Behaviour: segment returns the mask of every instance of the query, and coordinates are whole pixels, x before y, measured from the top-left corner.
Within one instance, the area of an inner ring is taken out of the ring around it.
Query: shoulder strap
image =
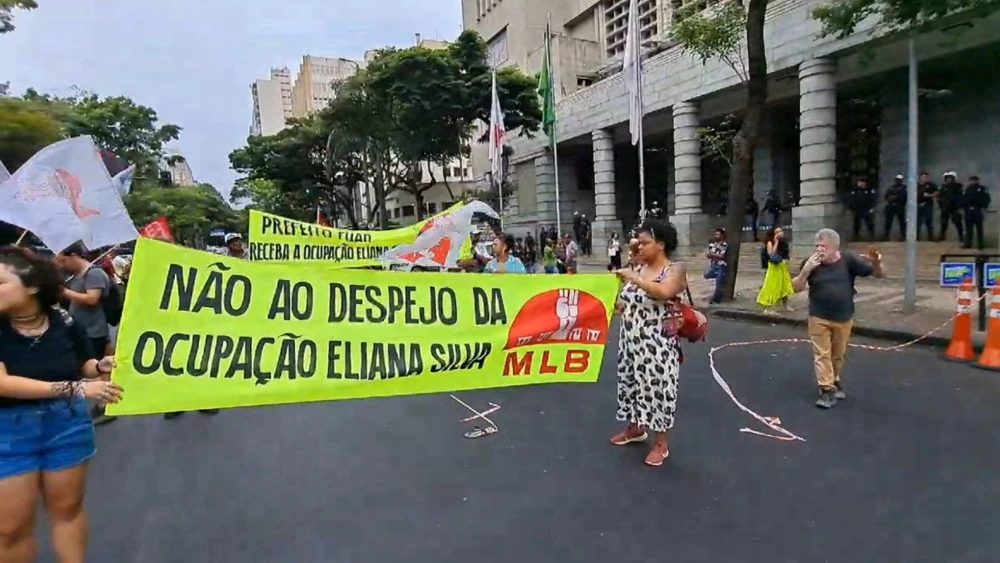
[[[81,365],[89,359],[93,359],[98,352],[90,350],[90,342],[86,340],[86,336],[81,327],[76,323],[74,318],[69,313],[63,309],[56,309],[50,317],[50,322],[58,323],[66,330],[71,341],[76,356],[78,361]]]

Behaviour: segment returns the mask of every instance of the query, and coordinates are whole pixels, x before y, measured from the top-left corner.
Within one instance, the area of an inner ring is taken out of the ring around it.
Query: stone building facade
[[[849,217],[843,206],[844,195],[857,175],[867,175],[884,190],[895,175],[907,173],[907,45],[905,37],[881,35],[869,22],[848,38],[819,37],[820,25],[810,15],[818,0],[773,0],[768,9],[765,32],[770,80],[768,116],[755,156],[755,198],[763,204],[764,194],[774,188],[791,207],[791,214],[781,219],[797,233],[810,233],[827,225],[848,232]],[[576,90],[567,93],[566,76],[559,78],[563,90],[558,93],[558,151],[554,156],[542,137],[513,139],[513,174],[518,188],[506,210],[509,229],[531,231],[542,225],[555,225],[555,172],[558,165],[562,230],[568,230],[574,210],[592,217],[595,248],[601,249],[609,232],[627,230],[638,214],[637,150],[628,141],[628,109],[621,73],[580,81]],[[659,3],[652,51],[643,63],[647,201],[658,201],[669,213],[687,252],[700,247],[718,223],[719,194],[729,180],[718,174],[699,138],[698,129],[740,111],[744,96],[739,77],[725,65],[711,60],[704,64],[666,41],[672,3]],[[1000,74],[991,63],[1000,52],[995,33],[1000,14],[978,19],[948,18],[917,39],[920,68],[920,166],[939,180],[944,171],[956,170],[962,181],[976,173],[989,188],[999,183],[1000,97],[996,95]],[[603,47],[600,60],[589,62],[595,68],[621,63],[612,38],[602,37],[599,28],[592,40]],[[595,15],[614,2],[584,2]],[[491,15],[485,11],[471,26],[466,14],[466,27],[479,28]],[[530,55],[513,63],[535,73]],[[476,7],[490,0],[462,0]],[[986,221],[995,226],[998,216],[991,212]],[[810,237],[800,237],[799,245],[811,244]],[[563,31],[568,36],[580,35],[575,28]],[[997,228],[986,226],[995,241]],[[569,15],[567,26],[580,20]],[[512,5],[521,0],[497,0]],[[554,32],[561,31],[553,16]]]

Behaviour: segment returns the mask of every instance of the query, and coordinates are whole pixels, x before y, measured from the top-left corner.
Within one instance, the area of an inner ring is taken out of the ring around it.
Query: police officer
[[[848,205],[853,214],[854,218],[853,227],[854,239],[859,241],[861,227],[863,222],[872,241],[875,237],[873,211],[877,201],[877,193],[868,184],[868,179],[865,177],[859,177],[856,181],[856,187],[849,193]]]
[[[961,211],[964,206],[962,201],[963,197],[963,185],[956,181],[957,177],[956,172],[946,172],[943,176],[943,181],[938,198],[940,215],[940,241],[946,240],[949,221],[954,224],[958,232],[958,238],[960,242],[965,240]]]
[[[965,233],[964,248],[972,248],[973,229],[976,229],[976,249],[984,250],[983,222],[984,213],[991,203],[991,197],[988,189],[980,184],[978,175],[969,176],[969,182],[965,188],[962,200],[964,205],[965,227]]]
[[[939,191],[937,185],[932,182],[929,173],[925,171],[920,174],[919,184],[917,188],[918,219],[916,229],[917,238],[919,241],[921,227],[926,227],[928,238],[927,240],[933,240],[933,220],[934,200],[937,199]]]
[[[776,189],[772,188],[766,193],[763,211],[771,217],[770,228],[781,228],[781,216],[783,209],[781,199]]]
[[[885,239],[890,241],[892,227],[894,217],[898,222],[902,236],[901,240],[905,240],[906,232],[905,211],[907,199],[907,187],[903,181],[903,175],[896,175],[893,184],[887,188],[885,195],[884,221],[885,229]]]

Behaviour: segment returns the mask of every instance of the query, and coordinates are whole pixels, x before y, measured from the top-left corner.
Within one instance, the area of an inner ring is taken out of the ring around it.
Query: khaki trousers
[[[853,324],[853,320],[838,323],[815,317],[808,317],[808,329],[813,351],[815,376],[820,389],[831,390],[840,381],[846,352]]]

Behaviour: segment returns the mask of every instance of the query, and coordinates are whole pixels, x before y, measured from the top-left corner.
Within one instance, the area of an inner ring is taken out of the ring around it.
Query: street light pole
[[[917,206],[918,190],[917,183],[919,148],[918,127],[919,109],[918,90],[918,62],[916,52],[915,33],[908,40],[909,63],[908,92],[908,142],[906,228],[906,254],[904,312],[913,313],[916,308],[916,272],[917,250]]]

